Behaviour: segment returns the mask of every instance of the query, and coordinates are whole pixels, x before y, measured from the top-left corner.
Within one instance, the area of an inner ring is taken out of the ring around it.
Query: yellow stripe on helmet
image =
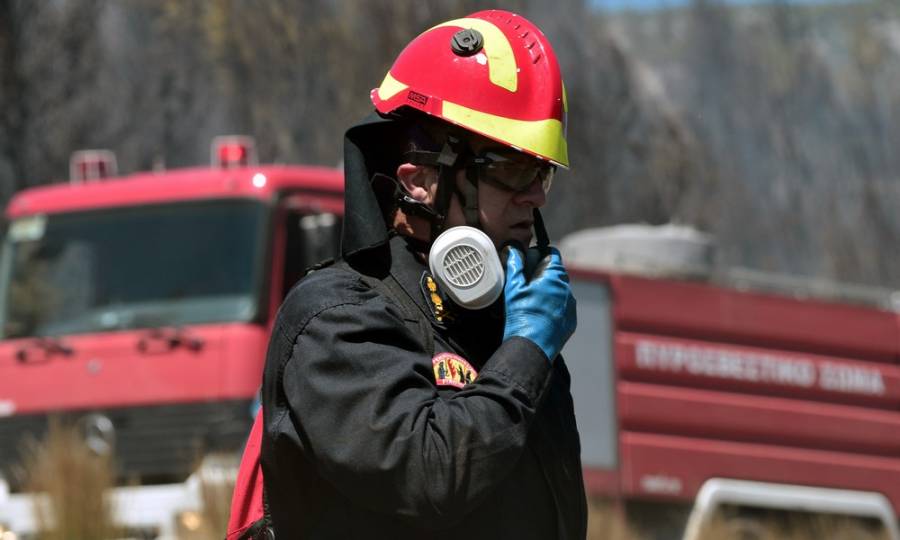
[[[388,72],[383,81],[377,90],[378,96],[383,102],[391,98],[401,91],[407,88],[407,85],[398,81]]]
[[[431,31],[438,28],[452,26],[476,30],[481,33],[484,38],[484,50],[488,59],[489,79],[494,84],[512,92],[517,92],[518,69],[512,47],[508,39],[497,26],[485,20],[472,18],[462,18],[449,21],[435,26],[427,31]]]
[[[443,101],[443,111],[441,116],[445,119],[482,134],[549,160],[568,169],[567,143],[564,136],[562,122],[552,119],[527,121],[503,117],[475,110],[447,101]]]

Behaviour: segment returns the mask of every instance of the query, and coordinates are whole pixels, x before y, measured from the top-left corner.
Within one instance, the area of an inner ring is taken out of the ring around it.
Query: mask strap
[[[478,175],[475,167],[465,167],[467,180],[460,188],[456,182],[456,172],[460,170],[465,166],[468,150],[463,141],[453,135],[449,135],[441,151],[437,152],[416,150],[404,153],[404,158],[411,164],[439,167],[438,189],[435,198],[434,212],[437,219],[432,219],[432,241],[445,230],[444,221],[449,210],[452,194],[456,193],[460,200],[467,225],[480,229],[480,222],[478,210]]]
[[[460,164],[465,160],[461,157],[466,151],[461,139],[452,135],[448,135],[443,147],[436,160],[436,164],[439,168],[438,186],[435,198],[435,210],[441,218],[432,221],[431,236],[432,241],[445,230],[445,220],[450,207],[452,195],[457,190],[455,184],[456,173],[460,168]]]

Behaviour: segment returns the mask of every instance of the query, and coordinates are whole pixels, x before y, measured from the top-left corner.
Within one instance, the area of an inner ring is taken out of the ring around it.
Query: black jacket
[[[499,539],[580,539],[586,536],[586,508],[580,461],[580,447],[569,389],[569,374],[561,357],[551,367],[541,350],[527,339],[515,338],[501,344],[503,310],[459,311],[457,321],[441,325],[434,317],[420,285],[425,267],[409,252],[403,239],[397,236],[381,254],[389,258],[384,265],[432,324],[435,352],[451,352],[466,360],[478,374],[462,387],[436,384],[437,372],[417,319],[361,279],[358,273],[345,267],[329,267],[310,274],[291,291],[279,313],[269,347],[262,394],[265,419],[262,459],[268,502],[277,538],[344,539],[482,538]]]

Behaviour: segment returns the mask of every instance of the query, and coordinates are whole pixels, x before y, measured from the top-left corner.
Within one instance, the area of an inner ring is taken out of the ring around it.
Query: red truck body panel
[[[605,283],[611,296],[612,348],[618,434],[618,468],[585,471],[588,489],[594,493],[653,499],[692,500],[705,480],[717,477],[881,492],[900,511],[900,320],[896,313],[870,307],[744,291],[711,284],[572,269],[573,279]]]
[[[162,336],[154,336],[152,330],[135,330],[65,336],[62,341],[73,352],[67,355],[60,353],[45,355],[32,338],[0,341],[0,368],[8,379],[3,385],[2,397],[13,407],[16,414],[201,401],[210,401],[252,397],[259,385],[263,360],[268,338],[265,328],[254,324],[229,323],[191,326],[185,333],[186,338],[198,340],[203,344],[195,351],[183,345],[171,347],[164,342],[166,333],[174,330],[164,330]],[[24,351],[25,360],[20,360],[20,351]]]

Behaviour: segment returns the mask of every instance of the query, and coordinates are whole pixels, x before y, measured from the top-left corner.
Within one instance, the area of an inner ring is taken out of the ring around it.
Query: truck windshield
[[[149,327],[250,320],[256,315],[261,286],[262,259],[265,248],[266,206],[258,201],[232,200],[195,202],[25,217],[11,222],[6,236],[0,268],[0,328],[3,338],[46,336]]]

